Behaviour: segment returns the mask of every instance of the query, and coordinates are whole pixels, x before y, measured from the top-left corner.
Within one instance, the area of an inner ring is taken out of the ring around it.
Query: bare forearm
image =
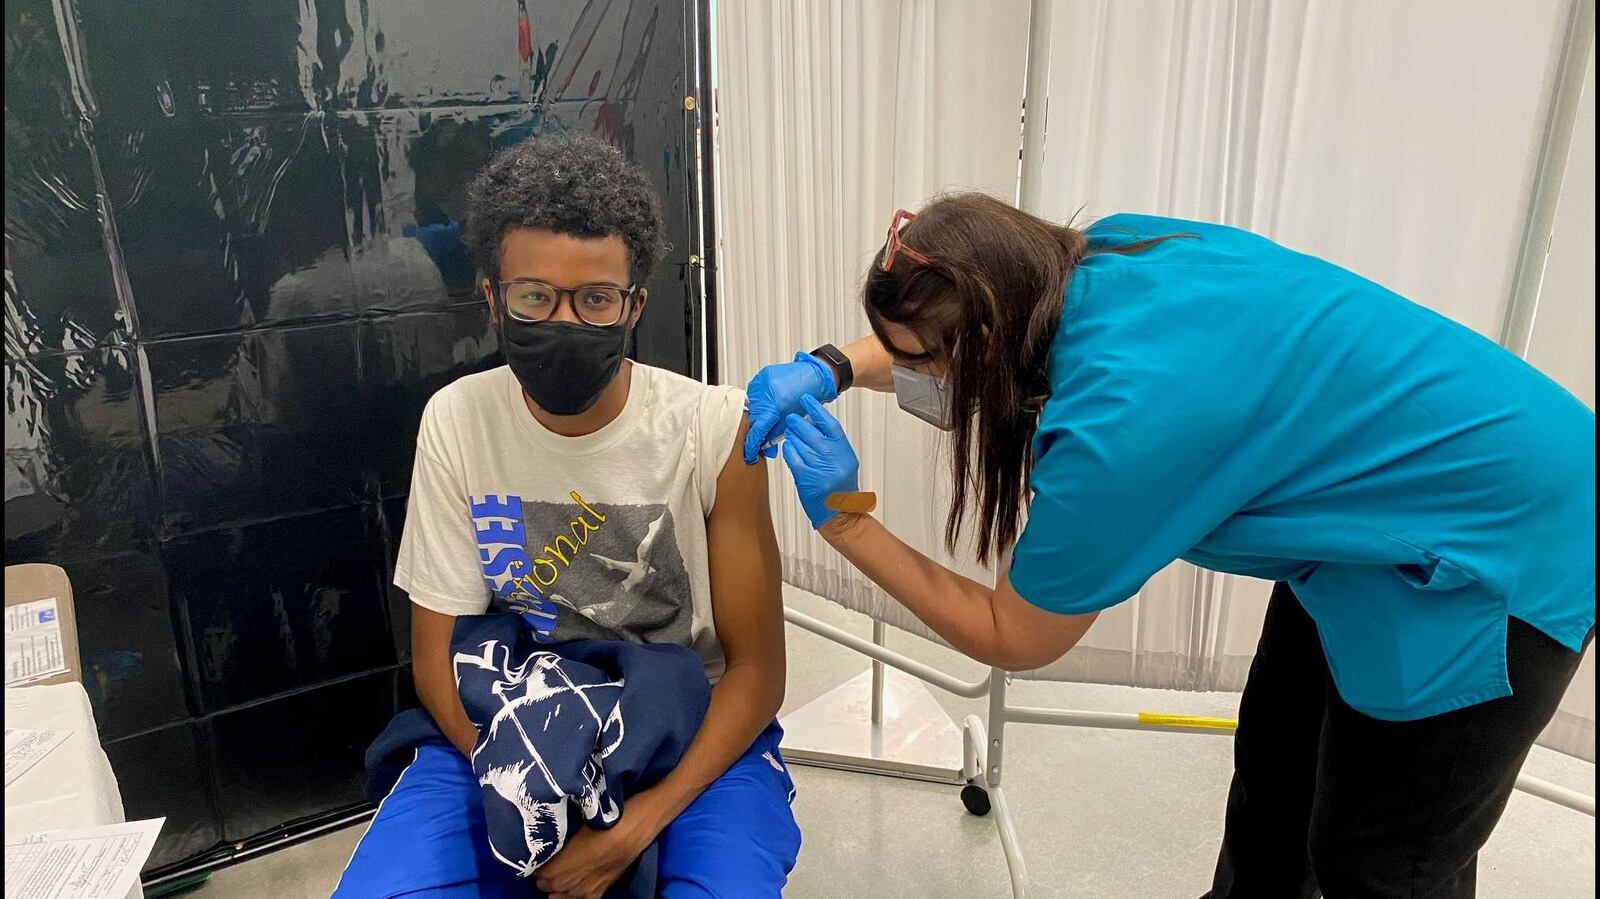
[[[881,392],[893,392],[894,386],[890,368],[893,359],[875,335],[869,334],[846,345],[841,350],[850,360],[855,386]]]
[[[479,732],[467,717],[453,682],[453,678],[441,678],[436,674],[431,676],[419,671],[417,678],[418,697],[447,739],[465,756],[470,757]]]
[[[784,696],[784,672],[767,670],[759,664],[730,665],[712,692],[709,708],[701,727],[677,767],[659,783],[630,800],[624,814],[647,817],[652,832],[657,833],[678,816],[707,787],[726,772],[776,716]]]
[[[865,515],[840,515],[822,529],[821,535],[853,565],[958,650],[979,661],[1002,667],[1010,667],[993,611],[993,589],[947,569],[901,541],[876,519]]]
[[[865,515],[840,514],[822,526],[820,534],[842,555],[954,647],[978,661],[1010,671],[1040,668],[1060,658],[1079,642],[1096,619],[1098,612],[1056,612],[1034,605],[1017,593],[1007,575],[993,589],[952,571],[900,541],[875,519]]]
[[[464,755],[470,757],[477,735],[477,729],[467,717],[456,688],[450,645],[456,621],[455,616],[435,611],[423,605],[412,604],[411,639],[413,677],[418,698],[448,740]]]

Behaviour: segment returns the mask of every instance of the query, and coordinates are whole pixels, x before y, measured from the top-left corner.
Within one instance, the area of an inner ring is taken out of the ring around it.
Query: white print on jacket
[[[607,827],[621,815],[617,804],[609,797],[602,762],[623,743],[624,728],[620,698],[623,680],[575,683],[561,655],[536,651],[517,664],[510,660],[510,649],[494,639],[480,644],[481,654],[458,652],[453,659],[458,691],[464,696],[496,696],[500,706],[486,724],[480,724],[480,737],[470,760],[481,785],[491,788],[503,802],[484,801],[490,846],[495,856],[525,878],[560,850],[569,832],[568,803],[574,801],[582,818],[593,826]],[[506,833],[521,833],[521,845],[506,845]]]

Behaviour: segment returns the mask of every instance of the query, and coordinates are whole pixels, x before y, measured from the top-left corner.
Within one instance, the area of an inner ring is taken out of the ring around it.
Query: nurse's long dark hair
[[[884,250],[880,249],[865,279],[863,303],[876,336],[893,351],[884,323],[908,327],[927,349],[921,357],[896,356],[900,364],[941,363],[949,373],[949,392],[956,415],[952,439],[952,503],[945,531],[946,546],[954,552],[970,503],[978,509],[977,554],[982,563],[1017,539],[1040,410],[1049,393],[1049,354],[1063,309],[1065,287],[1075,267],[1090,253],[1136,254],[1176,234],[1091,250],[1084,233],[1068,225],[1053,224],[984,194],[966,193],[945,196],[927,205],[899,234],[903,245],[928,258],[927,266],[899,253],[890,272],[881,269]]]

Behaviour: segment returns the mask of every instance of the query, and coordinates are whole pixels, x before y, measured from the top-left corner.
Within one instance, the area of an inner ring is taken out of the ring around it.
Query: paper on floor
[[[64,654],[56,598],[48,598],[5,608],[4,635],[4,655],[6,670],[4,686],[13,687],[67,672]]]
[[[7,838],[4,851],[5,899],[126,899],[152,849],[163,822],[163,818],[97,827],[65,830]]]
[[[67,739],[69,733],[65,731],[43,731],[6,728],[4,734],[4,785],[9,786],[31,767]]]

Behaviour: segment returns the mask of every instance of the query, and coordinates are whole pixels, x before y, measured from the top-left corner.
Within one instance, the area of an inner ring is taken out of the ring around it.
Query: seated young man
[[[478,734],[459,703],[449,650],[455,616],[514,609],[545,641],[600,638],[684,645],[700,654],[714,686],[703,724],[677,767],[654,787],[626,796],[620,821],[609,830],[579,829],[534,876],[540,889],[554,896],[597,897],[659,836],[658,885],[661,896],[778,896],[796,859],[801,837],[789,806],[792,785],[778,754],[777,714],[786,682],[778,552],[768,506],[765,468],[741,463],[742,394],[625,360],[628,341],[648,297],[642,286],[665,251],[659,203],[643,173],[593,137],[548,137],[525,142],[494,157],[471,184],[467,235],[509,365],[460,379],[431,398],[423,417],[395,582],[413,602],[413,663],[418,696],[455,748],[423,747],[385,800],[341,880],[340,895],[404,895],[527,896],[533,887],[489,854],[477,781],[467,760]]]

